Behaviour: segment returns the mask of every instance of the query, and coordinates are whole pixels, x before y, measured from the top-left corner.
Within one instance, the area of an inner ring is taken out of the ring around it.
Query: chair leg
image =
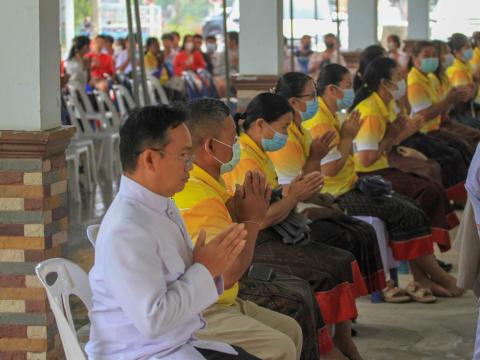
[[[106,175],[108,179],[108,180],[113,181],[115,177],[114,174],[114,162],[113,158],[114,148],[114,141],[113,139],[109,139],[106,143],[106,157],[105,162],[107,167],[106,171]]]
[[[87,182],[87,186],[88,192],[92,192],[93,188],[92,179],[92,175],[90,157],[90,153],[88,149],[88,148],[85,149],[87,150],[80,154],[80,161],[82,161],[81,157],[82,157],[83,154],[84,161],[83,162],[83,166],[85,171]]]
[[[93,143],[89,145],[88,146],[89,152],[90,166],[92,170],[91,172],[92,174],[92,179],[93,185],[97,185],[98,183],[97,173],[98,169],[97,170],[97,165],[95,157],[95,148]]]
[[[69,175],[69,182],[70,184],[68,192],[70,193],[76,203],[81,201],[80,187],[79,182],[79,166],[78,157],[74,157],[76,158],[69,162],[73,167],[73,171],[72,172],[70,177]]]

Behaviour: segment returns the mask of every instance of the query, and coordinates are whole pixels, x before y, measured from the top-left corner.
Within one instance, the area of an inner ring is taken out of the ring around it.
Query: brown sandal
[[[412,282],[407,286],[406,291],[406,293],[410,296],[413,301],[420,303],[432,303],[436,302],[437,298],[432,294],[431,290],[421,287],[421,285],[417,282]]]
[[[393,282],[391,280],[387,282],[387,286],[382,292],[384,301],[390,303],[403,303],[410,302],[411,298],[404,290],[400,288],[395,286]]]

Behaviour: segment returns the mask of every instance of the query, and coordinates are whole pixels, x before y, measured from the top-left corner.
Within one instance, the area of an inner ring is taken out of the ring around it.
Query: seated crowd
[[[86,349],[90,359],[337,359],[362,359],[352,337],[352,321],[358,317],[356,298],[381,291],[385,303],[434,303],[438,297],[458,298],[465,292],[448,272],[448,265],[434,258],[434,246],[444,253],[451,248],[450,230],[460,224],[453,207],[464,205],[467,171],[480,138],[480,33],[474,33],[473,44],[467,36],[456,33],[447,41],[417,41],[410,56],[400,51],[400,38],[390,35],[387,50],[375,44],[362,51],[358,70],[353,77],[341,56],[335,36],[325,35],[326,52],[313,54],[309,37],[303,37],[300,48],[293,54],[300,71],[284,73],[270,92],[260,93],[251,100],[244,112],[232,114],[229,107],[218,98],[199,98],[175,105],[148,106],[132,111],[120,128],[120,154],[124,172],[118,193],[101,223],[95,250],[95,262],[89,276],[93,294],[90,339]],[[181,47],[178,33],[162,36],[163,51],[155,37],[145,41],[145,68],[164,85],[187,72],[208,71],[216,82],[226,67],[222,55],[216,53],[216,39],[206,38],[206,53],[202,53],[202,36],[185,36]],[[96,37],[91,47],[88,38],[77,37],[64,69],[72,81],[80,81],[104,92],[112,76],[131,73],[128,50],[129,39],[114,42],[106,37]],[[408,262],[412,280],[405,290],[391,276],[381,249],[388,248],[395,260]],[[238,34],[229,34],[231,70],[238,71]],[[370,225],[373,218],[385,226],[383,231]]]

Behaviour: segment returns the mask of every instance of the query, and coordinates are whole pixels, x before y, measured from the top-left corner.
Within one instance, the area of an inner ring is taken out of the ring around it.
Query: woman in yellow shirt
[[[306,220],[300,214],[292,215],[298,203],[304,201],[320,190],[323,180],[319,172],[312,172],[304,176],[299,176],[290,183],[288,193],[282,194],[282,190],[279,186],[275,170],[266,152],[279,150],[286,144],[288,128],[293,119],[293,111],[287,101],[280,96],[269,93],[261,93],[250,102],[245,113],[236,115],[237,127],[241,132],[239,141],[241,149],[240,162],[230,171],[222,176],[230,192],[243,182],[248,171],[259,171],[264,174],[269,185],[278,191],[277,200],[271,204],[261,225],[262,230],[258,237],[255,252],[256,261],[274,265],[277,268],[309,281],[314,288],[325,323],[329,325],[335,324],[335,334],[334,341],[339,350],[353,359],[362,359],[351,337],[350,320],[357,316],[355,300],[360,294],[366,295],[367,290],[357,263],[352,254],[344,250],[323,244],[319,238],[342,236],[343,230],[334,223],[320,220],[313,221],[309,226],[309,242],[305,245],[285,245],[277,230],[289,218],[295,216],[299,219]],[[336,359],[343,358],[337,354]],[[313,276],[320,280],[313,280]],[[322,276],[327,278],[321,281]]]
[[[147,74],[158,78],[163,86],[169,79],[169,75],[168,70],[164,63],[163,55],[160,50],[160,45],[158,39],[154,37],[149,37],[146,42],[146,46],[144,58],[145,69]]]
[[[311,117],[317,112],[318,102],[313,79],[305,74],[297,72],[291,72],[282,76],[277,82],[276,93],[287,99],[294,110],[294,117],[288,129],[288,138],[285,146],[280,150],[267,153],[275,168],[279,183],[286,188],[301,173],[307,174],[320,169],[320,162],[328,152],[329,144],[335,135],[333,130],[316,137],[312,140],[308,131],[302,126],[302,121]],[[325,236],[319,239],[328,245],[340,248],[351,252],[357,260],[369,292],[380,291],[386,287],[385,277],[376,234],[371,226],[362,221],[340,213],[333,216],[326,215],[325,226],[329,223],[335,224],[334,230],[338,232],[338,236]],[[307,200],[314,202],[315,198]]]
[[[476,74],[473,67],[470,62],[473,56],[473,50],[469,39],[464,34],[456,33],[450,37],[448,44],[454,57],[454,61],[452,65],[448,67],[446,73],[450,82],[450,85],[454,87],[466,87],[467,93],[462,103],[456,106],[454,115],[459,122],[469,126],[475,126],[475,128],[480,129],[479,125],[471,121],[476,116],[472,114],[472,109],[471,105],[477,93],[480,79],[480,74]]]
[[[304,128],[308,129],[312,137],[319,138],[334,131],[335,137],[331,151],[317,165],[316,170],[320,169],[325,176],[325,184],[321,191],[338,197],[339,206],[350,215],[374,216],[383,220],[386,224],[390,237],[390,242],[395,258],[401,260],[411,260],[413,264],[425,268],[426,272],[430,271],[437,272],[441,271],[431,255],[433,251],[430,221],[420,209],[410,200],[402,196],[395,194],[389,197],[372,198],[365,195],[355,188],[358,177],[356,173],[352,153],[352,142],[359,129],[358,115],[353,115],[341,125],[336,115],[337,110],[348,108],[353,102],[352,78],[348,69],[339,65],[331,64],[322,69],[317,86],[319,109],[315,115],[303,122]],[[295,96],[295,88],[310,87],[312,81],[303,74],[291,73],[283,76],[277,83],[276,91],[288,99],[297,111],[302,111],[300,99]],[[301,157],[295,156],[293,152],[285,153],[283,149],[274,154],[276,158],[283,158],[296,165],[300,169],[305,162]],[[416,277],[426,287],[433,288],[437,286],[424,277]],[[277,173],[284,173],[283,162],[277,161],[273,158]]]
[[[443,252],[450,248],[450,239],[448,230],[457,225],[459,221],[449,203],[442,187],[438,184],[411,174],[404,173],[398,169],[390,168],[388,160],[386,155],[392,146],[396,144],[398,135],[401,133],[405,120],[400,117],[392,120],[392,114],[388,107],[398,94],[400,73],[396,64],[392,59],[380,58],[373,61],[367,69],[363,77],[364,84],[356,94],[355,99],[351,108],[359,111],[361,115],[361,127],[354,141],[354,160],[356,172],[361,176],[377,174],[392,182],[393,188],[396,192],[415,200],[418,205],[430,219],[432,226],[428,230]],[[419,282],[428,282],[429,278],[435,282],[432,286],[432,290],[439,295],[459,295],[463,293],[456,287],[454,278],[435,267],[433,256],[428,256],[430,270],[420,269],[415,266],[411,268],[415,278],[424,279]],[[427,271],[437,271],[435,277]],[[435,287],[433,285],[440,285],[444,289]]]

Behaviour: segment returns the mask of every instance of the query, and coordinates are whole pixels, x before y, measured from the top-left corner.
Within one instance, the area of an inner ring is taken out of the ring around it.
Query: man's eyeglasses
[[[148,149],[149,150],[156,151],[164,155],[173,157],[185,163],[185,170],[188,170],[187,171],[191,169],[195,160],[195,155],[193,154],[181,154],[181,155],[170,153],[160,149],[152,148],[147,148],[143,150],[136,153],[137,156],[144,152],[144,151]]]

